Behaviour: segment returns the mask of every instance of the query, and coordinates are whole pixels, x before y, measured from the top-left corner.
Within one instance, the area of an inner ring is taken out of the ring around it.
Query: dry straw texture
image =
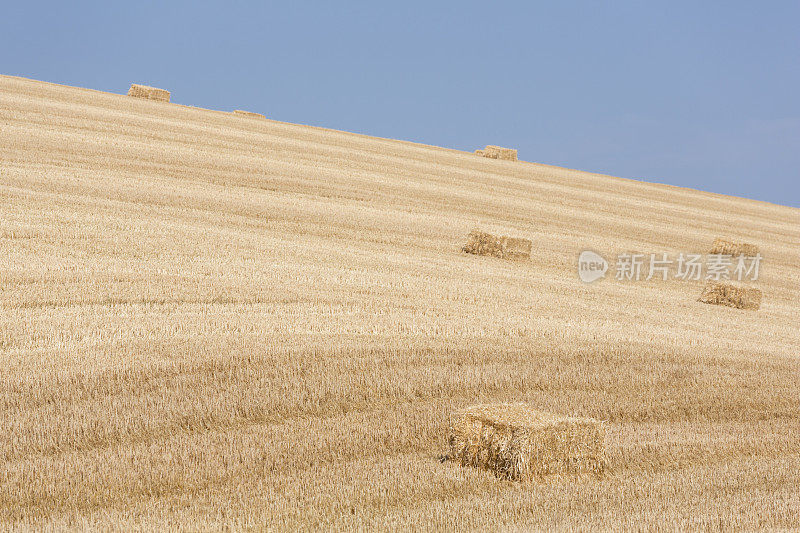
[[[528,259],[530,258],[532,244],[531,240],[519,238],[503,237],[502,241],[505,258],[517,260]]]
[[[723,305],[740,309],[749,309],[754,310],[759,309],[762,298],[762,293],[758,288],[738,287],[728,283],[721,283],[713,282],[707,284],[702,293],[698,301],[705,303],[719,305]]]
[[[233,112],[234,114],[246,116],[256,118],[266,118],[265,115],[253,112],[251,112],[243,110],[234,110]]]
[[[756,245],[744,243],[739,243],[720,238],[717,238],[713,243],[709,254],[715,254],[735,256],[744,255],[744,256],[753,257],[759,253],[759,249]]]
[[[463,251],[471,254],[492,256],[504,259],[519,260],[529,259],[533,242],[527,239],[517,238],[513,238],[505,236],[497,236],[477,230],[474,230],[469,234],[467,242],[462,249]]]
[[[159,101],[170,102],[170,92],[166,90],[137,84],[132,84],[128,92],[128,96],[143,98]]]
[[[602,474],[605,467],[604,428],[602,422],[586,418],[572,418],[539,411],[524,403],[503,403],[472,406],[452,415],[448,439],[449,449],[448,457],[465,465],[491,470],[501,477],[514,480],[530,480],[547,475],[561,473],[589,473]]]
[[[476,154],[488,158],[515,161],[517,160],[517,150],[497,146],[487,145],[483,150],[479,149],[475,151]]]

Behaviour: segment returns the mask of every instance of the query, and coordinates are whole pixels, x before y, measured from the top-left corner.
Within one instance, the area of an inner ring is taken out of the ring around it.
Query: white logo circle
[[[595,252],[588,250],[582,251],[578,259],[578,275],[583,282],[590,283],[604,277],[608,269],[608,262],[601,256]]]

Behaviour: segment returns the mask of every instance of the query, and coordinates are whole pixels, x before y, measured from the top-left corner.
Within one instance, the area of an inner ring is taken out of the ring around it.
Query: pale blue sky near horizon
[[[0,25],[0,73],[124,94],[132,81],[169,89],[177,103],[222,110],[245,109],[266,114],[268,118],[466,150],[493,144],[518,148],[521,159],[800,207],[800,1],[614,2],[344,2],[152,2],[145,0],[125,3],[32,1],[4,4]]]

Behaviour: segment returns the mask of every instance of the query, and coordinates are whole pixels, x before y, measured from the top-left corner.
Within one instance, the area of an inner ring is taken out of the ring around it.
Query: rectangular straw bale
[[[517,150],[497,146],[487,145],[484,150],[476,150],[475,154],[481,155],[488,158],[515,161],[517,160]]]
[[[743,255],[749,257],[753,257],[759,254],[759,249],[756,245],[745,243],[739,243],[720,238],[716,238],[713,243],[709,254],[717,254],[735,256]]]
[[[508,259],[520,260],[521,259],[529,259],[533,242],[527,239],[506,237],[502,237],[502,241],[504,253],[504,257]]]
[[[756,310],[760,308],[762,298],[762,294],[759,289],[746,287],[738,287],[728,283],[710,282],[705,287],[698,301],[704,303],[718,305],[723,305],[740,309],[745,309]]]
[[[149,99],[159,101],[170,102],[170,92],[166,90],[137,84],[132,84],[129,90],[128,95],[130,96]]]
[[[493,256],[498,257],[502,257],[502,242],[500,238],[491,234],[477,230],[473,230],[468,236],[467,242],[462,249],[463,251],[471,254]]]
[[[481,151],[483,156],[488,158],[497,159],[498,157],[498,151],[494,149],[495,148],[491,146],[487,146],[486,148]]]
[[[520,260],[529,259],[531,251],[532,245],[531,241],[527,239],[514,238],[503,236],[497,236],[477,230],[473,230],[468,236],[467,243],[463,246],[462,250],[467,253],[480,255],[497,257],[503,259]]]
[[[487,149],[490,149],[496,153],[497,153],[497,159],[513,161],[517,161],[517,150],[515,149],[506,148],[495,146],[488,147],[487,145]]]
[[[253,112],[251,112],[243,110],[234,110],[233,112],[234,114],[246,116],[256,118],[266,118],[265,115]]]
[[[594,419],[567,417],[535,410],[530,405],[519,403],[501,403],[473,406],[456,412],[451,416],[448,440],[448,458],[464,465],[486,469],[503,478],[522,481],[535,479],[549,474],[572,473],[590,473],[601,475],[605,468],[605,429],[603,423]]]

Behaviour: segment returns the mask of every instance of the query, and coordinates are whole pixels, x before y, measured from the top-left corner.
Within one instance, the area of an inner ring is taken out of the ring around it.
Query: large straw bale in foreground
[[[706,285],[698,301],[703,303],[719,305],[723,305],[740,309],[750,309],[755,310],[759,309],[762,298],[762,294],[760,290],[755,288],[739,287],[726,283],[711,282]]]
[[[233,112],[234,114],[246,116],[256,118],[262,118],[262,119],[266,118],[265,115],[253,112],[251,112],[243,110],[234,110]]]
[[[503,236],[497,236],[477,230],[474,230],[469,234],[467,242],[462,249],[465,252],[478,255],[487,255],[505,259],[520,260],[529,259],[533,242],[527,239],[515,238]]]
[[[565,473],[587,473],[602,474],[605,468],[605,432],[603,424],[596,420],[585,418],[571,418],[535,410],[526,404],[493,404],[472,406],[452,414],[448,439],[449,449],[448,458],[462,464],[491,470],[501,477],[514,480],[530,480],[550,474]]]
[[[132,84],[128,92],[128,96],[143,98],[160,101],[169,102],[170,100],[170,92],[166,90],[137,84]]]
[[[517,150],[497,146],[487,145],[485,149],[481,150],[476,150],[475,153],[484,157],[503,160],[516,161],[517,159]]]
[[[713,243],[709,254],[715,254],[735,256],[743,255],[749,257],[754,257],[759,254],[759,249],[756,245],[744,243],[738,243],[717,237]]]

